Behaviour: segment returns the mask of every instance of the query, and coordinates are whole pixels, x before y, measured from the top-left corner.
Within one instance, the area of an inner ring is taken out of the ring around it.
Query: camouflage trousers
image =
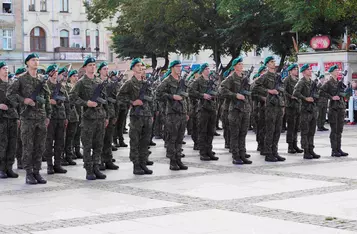
[[[256,136],[256,140],[258,144],[258,147],[262,150],[264,150],[264,145],[266,130],[265,110],[265,104],[261,102],[260,104],[259,102],[259,107],[260,107],[257,112],[257,117]]]
[[[103,145],[101,161],[103,163],[110,163],[113,157],[112,151],[113,135],[115,127],[114,118],[110,118],[109,121],[107,128],[105,130],[104,140]]]
[[[73,141],[73,145],[75,149],[78,148],[80,148],[81,140],[81,127],[82,129],[81,124],[82,120],[80,117],[79,123],[78,121],[77,126]]]
[[[154,136],[158,136],[163,137],[164,133],[163,135],[164,121],[164,113],[163,115],[162,111],[159,111],[158,115],[156,116],[156,120],[154,126]]]
[[[190,119],[192,123],[192,128],[191,137],[195,145],[198,145],[198,122],[197,113],[193,113],[190,115]]]
[[[130,142],[129,141],[130,147],[130,160],[135,164],[140,164],[145,163],[148,159],[149,154],[148,147],[150,143],[151,137],[153,120],[152,117],[144,116],[130,116],[129,132]]]
[[[103,142],[105,131],[105,119],[87,119],[83,118],[81,125],[81,139],[83,147],[83,160],[85,169],[94,167],[92,166],[100,164],[101,157],[103,146]]]
[[[124,140],[123,134],[126,123],[127,113],[128,115],[128,109],[122,109],[124,108],[120,109],[119,110],[118,116],[117,118],[117,122],[115,128],[114,135],[114,139],[119,140],[119,142],[123,142]]]
[[[24,169],[28,172],[37,171],[41,170],[42,156],[45,150],[46,139],[47,131],[45,123],[45,119],[22,119],[21,122],[21,128],[20,126],[22,144],[23,148],[23,161]]]
[[[228,109],[224,110],[223,109],[221,116],[223,131],[223,136],[225,140],[225,146],[226,148],[230,148],[230,130],[229,121],[228,117],[229,113]]]
[[[17,137],[16,158],[19,164],[19,161],[21,165],[22,163],[22,146],[21,135],[20,128],[17,128]]]
[[[234,109],[229,112],[228,118],[229,120],[229,126],[231,135],[230,140],[231,140],[230,147],[232,153],[233,159],[239,159],[241,155],[242,156],[245,156],[246,152],[246,136],[248,131],[250,120],[250,113],[248,112],[242,112],[238,109]]]
[[[198,139],[200,154],[202,156],[206,156],[207,154],[212,152],[212,143],[214,136],[215,130],[216,116],[216,112],[214,111],[209,111],[204,109],[200,109],[198,113]]]
[[[318,113],[317,126],[319,129],[323,128],[326,121],[327,107],[328,104],[326,103],[318,103]]]
[[[258,119],[259,115],[259,102],[256,100],[255,99],[252,103],[252,107],[251,120],[251,124],[255,133],[257,133],[257,128],[259,117]],[[257,142],[259,141],[257,140],[258,138],[256,134],[256,138]]]
[[[80,122],[69,122],[66,130],[65,145],[65,151],[66,155],[72,155],[73,153],[74,140],[76,135],[77,130],[79,123]]]
[[[18,127],[17,123],[17,119],[13,119],[1,118],[0,121],[0,133],[1,131],[0,138],[0,170],[2,171],[6,171],[7,169],[11,169],[14,163],[16,151],[17,139],[17,131]]]
[[[178,159],[180,157],[182,148],[182,144],[185,132],[186,124],[186,115],[184,114],[170,114],[166,115],[166,122],[165,126],[166,134],[166,145],[167,145],[166,149],[167,157],[174,160]]]
[[[297,142],[298,128],[299,130],[300,122],[300,111],[299,109],[287,107],[285,110],[286,110],[286,114],[285,112],[287,123],[287,127],[286,142],[288,143],[292,143]]]
[[[334,109],[330,108],[329,110],[328,117],[331,129],[330,136],[330,141],[332,150],[337,150],[341,149],[341,139],[343,130],[345,114],[345,110],[343,109]]]
[[[316,109],[313,109],[313,112],[301,111],[301,121],[300,125],[301,129],[301,145],[304,150],[313,149],[314,147],[314,136],[316,131],[316,127],[317,115]]]
[[[277,153],[278,149],[278,144],[280,137],[282,126],[282,121],[284,112],[284,108],[282,107],[266,107],[265,112],[265,128],[264,149],[264,153],[269,154],[273,154]]]
[[[64,151],[65,120],[53,119],[51,119],[47,129],[46,144],[46,146],[44,155],[47,160],[47,165],[53,165],[53,161],[52,159],[54,155],[54,165],[56,166],[60,166],[61,164],[61,158]]]
[[[214,126],[219,127],[219,121],[221,117],[222,113],[222,108],[224,101],[225,100],[221,98],[217,100],[216,103],[217,110],[216,113],[216,121],[215,119],[216,125]]]

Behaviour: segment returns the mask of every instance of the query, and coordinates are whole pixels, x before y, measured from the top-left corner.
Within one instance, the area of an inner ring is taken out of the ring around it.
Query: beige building
[[[1,0],[0,3],[0,59],[6,61],[9,66],[10,72],[14,72],[16,68],[22,65],[24,53],[23,55],[22,24],[22,0]]]

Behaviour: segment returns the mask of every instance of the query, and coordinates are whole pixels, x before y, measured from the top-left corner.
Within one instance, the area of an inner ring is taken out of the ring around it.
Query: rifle
[[[151,96],[147,95],[148,90],[151,83],[147,81],[143,80],[143,83],[141,88],[139,92],[139,100],[140,100],[144,103],[145,101],[150,102],[154,101],[153,100],[153,98]],[[143,106],[136,106],[135,113],[137,115],[138,115],[140,110],[143,109]]]
[[[57,79],[56,84],[56,86],[55,86],[51,96],[51,99],[53,99],[57,102],[64,102],[66,101],[66,97],[60,95],[60,91],[62,86],[61,82]]]
[[[114,104],[118,101],[117,100],[109,96],[112,94],[112,93],[115,87],[116,88],[118,84],[121,80],[122,80],[124,76],[127,71],[126,69],[125,72],[121,74],[120,75],[116,80],[115,78],[115,81],[110,84],[107,89],[107,100],[112,103]]]
[[[348,86],[347,87],[344,83],[344,79],[347,75],[347,70],[346,70],[342,73],[343,77],[340,81],[339,79],[338,83],[337,88],[335,96],[339,96],[343,98],[345,98],[347,96]]]
[[[109,81],[104,81],[98,85],[95,89],[93,94],[90,100],[90,101],[102,104],[107,104],[107,101],[101,97],[103,92],[103,90],[105,86],[108,82]]]
[[[276,74],[274,89],[278,91],[279,93],[276,95],[272,95],[272,97],[269,102],[273,105],[276,106],[278,104],[279,100],[279,94],[280,92],[284,92],[284,91],[283,87],[281,87],[283,83],[282,80],[281,74]]]
[[[310,89],[310,98],[311,96],[314,100],[315,101],[308,104],[311,104],[307,107],[307,111],[309,112],[312,112],[314,107],[316,104],[316,102],[319,97],[317,85],[318,85],[318,79],[316,79],[310,82],[312,82]]]
[[[48,79],[49,79],[49,77],[48,75],[44,75],[40,81],[40,82],[36,87],[35,89],[29,97],[32,101],[37,102],[40,104],[44,104],[45,103],[45,99],[39,96],[39,95]]]
[[[238,93],[245,96],[246,97],[251,96],[250,86],[249,82],[250,80],[250,76],[252,73],[254,69],[254,66],[252,66],[248,71],[245,76],[241,83],[240,89]],[[236,103],[235,107],[238,109],[239,109],[241,105],[244,105],[245,100],[237,100]]]
[[[217,83],[219,79],[219,75],[215,72],[211,72],[209,76],[208,86],[206,91],[205,93],[210,95],[214,97],[218,95],[218,92],[217,94],[216,89],[218,85]]]

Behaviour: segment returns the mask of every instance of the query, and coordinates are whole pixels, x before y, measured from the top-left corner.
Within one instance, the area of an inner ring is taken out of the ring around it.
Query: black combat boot
[[[148,145],[152,146],[156,146],[156,143],[151,140],[150,144]]]
[[[170,170],[177,171],[181,170],[180,169],[180,167],[178,165],[176,160],[172,159],[170,161]]]
[[[113,145],[118,148],[120,147],[120,144],[118,143],[118,139],[113,139]]]
[[[102,173],[99,169],[99,165],[96,164],[95,166],[94,164],[93,171],[97,179],[106,179],[106,175]]]
[[[180,170],[186,170],[189,168],[187,166],[182,163],[181,158],[179,158],[178,160],[177,158],[177,162],[176,160],[178,167],[179,165]]]
[[[293,154],[297,153],[297,152],[293,146],[293,144],[292,143],[288,143],[288,152],[289,154]]]
[[[343,157],[350,155],[349,154],[345,152],[343,152],[340,148],[338,151],[341,155]]]
[[[69,163],[65,158],[61,157],[61,166],[68,166],[69,164]]]
[[[228,149],[230,148],[230,145],[229,144],[225,144],[225,148]]]
[[[249,154],[245,153],[245,158],[250,158],[252,156]]]
[[[46,184],[47,182],[41,175],[38,170],[34,170],[33,175],[35,179],[36,179],[38,184]]]
[[[147,160],[146,163],[147,166],[151,166],[155,163],[153,161]]]
[[[216,132],[215,131],[214,136],[220,136],[220,134]]]
[[[339,151],[337,150],[332,150],[331,156],[334,157],[341,157],[341,155]]]
[[[96,176],[93,171],[93,166],[88,165],[88,166],[85,167],[86,171],[86,180],[96,180]]]
[[[242,154],[240,157],[241,161],[242,160],[244,164],[252,164],[252,161],[248,160],[245,155]]]
[[[53,165],[48,165],[47,168],[47,174],[50,175],[55,174],[54,168]]]
[[[17,178],[20,176],[18,174],[14,172],[12,166],[9,166],[6,171],[6,173],[9,179],[10,178]]]
[[[119,146],[120,147],[128,147],[128,146],[124,141],[120,141]]]
[[[153,172],[153,171],[147,168],[146,163],[141,163],[143,164],[140,164],[141,169],[146,173],[144,174],[152,174]]]
[[[3,179],[8,178],[8,177],[5,170],[0,170],[0,178]]]
[[[212,150],[211,152],[208,152],[207,155],[210,159],[210,160],[215,161],[219,160],[219,157],[217,157],[213,154]]]
[[[113,145],[111,146],[112,150],[113,151],[117,151],[119,149],[115,146]]]
[[[207,155],[201,155],[200,158],[201,161],[209,161],[212,159]]]
[[[58,174],[63,174],[67,173],[67,170],[65,169],[60,165],[55,165],[53,168],[55,173]]]
[[[111,160],[112,162],[116,162],[116,159],[112,158]]]
[[[109,170],[118,170],[119,168],[119,166],[118,166],[111,161],[110,161],[106,163],[105,164],[105,168]]]
[[[75,147],[75,154],[78,159],[83,159],[83,156],[81,152],[80,151],[80,147],[78,146],[79,147]]]
[[[243,165],[244,163],[241,158],[240,155],[234,155],[232,156],[233,158],[232,164],[237,165]]]
[[[322,127],[322,130],[324,131],[328,131],[330,130],[324,127]]]
[[[306,149],[304,150],[304,154],[303,158],[306,159],[313,159],[313,157],[310,153],[308,149]]]
[[[144,175],[145,173],[145,171],[141,168],[140,164],[136,163],[133,165],[133,174],[138,175]]]
[[[199,148],[197,144],[194,144],[193,150],[199,150]]]
[[[287,159],[281,156],[280,156],[277,152],[272,155],[276,158],[277,158],[278,161],[284,161]]]
[[[313,149],[314,148],[310,148],[309,152],[313,157],[315,159],[319,159],[321,156],[315,153]]]
[[[266,154],[265,159],[265,161],[270,162],[277,162],[278,160],[273,154],[269,153],[270,154]]]
[[[25,183],[27,184],[34,185],[38,183],[34,176],[33,172],[31,171],[33,170],[27,170],[26,173],[26,177],[25,181],[26,181]]]
[[[104,162],[102,162],[101,164],[100,162],[99,169],[99,170],[104,171],[106,170],[106,167]]]
[[[72,155],[68,154],[66,154],[66,158],[65,159],[68,163],[71,167],[72,166],[76,165],[76,163],[74,160],[73,162]]]
[[[297,153],[302,153],[305,151],[303,150],[298,147],[296,140],[295,142],[294,140],[293,147]]]

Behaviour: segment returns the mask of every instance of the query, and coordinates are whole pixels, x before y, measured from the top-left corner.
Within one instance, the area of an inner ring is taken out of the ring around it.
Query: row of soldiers
[[[113,163],[112,147],[114,130],[117,122],[121,105],[129,109],[130,123],[130,158],[133,163],[133,173],[139,175],[154,173],[147,167],[154,164],[148,158],[150,154],[149,148],[153,134],[153,122],[157,116],[156,104],[160,106],[159,110],[164,116],[164,138],[167,156],[170,160],[170,170],[188,170],[187,166],[182,163],[182,145],[187,123],[190,118],[193,124],[192,137],[195,143],[194,148],[200,150],[200,159],[204,161],[218,160],[212,149],[212,144],[217,116],[217,96],[223,97],[222,119],[226,144],[232,154],[234,164],[251,164],[246,149],[245,141],[249,125],[252,102],[255,110],[259,110],[257,117],[257,133],[258,149],[267,161],[273,162],[286,160],[278,154],[278,147],[284,110],[288,120],[288,140],[290,152],[303,152],[297,146],[297,136],[298,126],[301,121],[301,143],[304,150],[304,159],[320,158],[314,151],[313,139],[316,126],[316,108],[310,67],[306,64],[300,70],[303,76],[298,83],[298,66],[293,64],[289,68],[289,76],[285,81],[285,90],[279,86],[273,57],[268,57],[251,85],[243,70],[243,59],[239,57],[234,59],[228,77],[224,79],[218,88],[207,63],[202,65],[192,73],[187,82],[181,75],[182,69],[181,61],[176,60],[170,63],[169,70],[153,91],[152,81],[145,79],[145,67],[140,59],[134,59],[129,67],[134,75],[119,87],[115,73],[109,80],[107,63],[101,63],[97,68],[95,59],[90,57],[85,60],[83,66],[85,73],[79,81],[77,71],[70,71],[68,75],[70,82],[63,86],[61,74],[69,71],[58,70],[56,65],[49,66],[44,77],[38,75],[39,58],[37,54],[30,54],[26,59],[27,71],[10,85],[7,81],[8,70],[5,63],[1,63],[0,86],[1,131],[7,133],[2,135],[4,139],[0,160],[0,178],[19,176],[12,169],[14,161],[14,147],[9,147],[16,144],[19,124],[23,151],[22,158],[27,184],[47,183],[40,173],[42,157],[46,158],[49,174],[67,172],[61,166],[63,154],[65,134],[73,136],[65,143],[71,148],[75,141],[80,139],[83,146],[83,159],[87,180],[105,179],[106,175],[100,170],[109,169],[115,170],[119,167]],[[319,91],[330,99],[330,114],[332,156],[347,156],[341,149],[341,136],[343,125],[344,107],[337,80],[337,66],[330,68],[331,78]],[[64,157],[69,164],[74,164],[70,153]],[[120,120],[125,119],[125,110],[123,116]],[[18,122],[20,112],[21,124]],[[100,76],[95,76],[96,71]]]

